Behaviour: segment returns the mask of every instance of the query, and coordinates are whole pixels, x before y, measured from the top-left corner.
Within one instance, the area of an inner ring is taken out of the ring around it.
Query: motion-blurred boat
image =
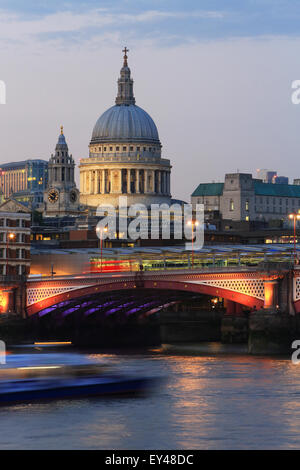
[[[156,380],[148,377],[125,376],[111,373],[106,365],[85,359],[81,356],[73,354],[27,354],[25,355],[8,355],[7,364],[0,368],[0,405],[21,402],[32,402],[42,400],[65,399],[130,394],[141,394],[152,388]]]

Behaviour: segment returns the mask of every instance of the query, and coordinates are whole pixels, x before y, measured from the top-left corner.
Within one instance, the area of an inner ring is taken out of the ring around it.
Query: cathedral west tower
[[[170,181],[171,166],[170,160],[161,158],[161,144],[156,126],[149,114],[136,105],[133,89],[133,82],[128,64],[127,49],[124,48],[124,60],[118,81],[118,92],[114,106],[105,111],[99,118],[94,127],[89,147],[89,158],[80,159],[80,197],[81,203],[95,208],[100,204],[111,204],[118,207],[119,196],[127,196],[129,205],[135,203],[142,203],[149,206],[153,203],[170,203],[171,198]]]
[[[63,128],[61,125],[61,130],[55,150],[55,154],[52,154],[48,165],[48,182],[46,191],[44,193],[44,216],[49,217],[61,217],[70,215],[73,216],[79,215],[80,211],[79,210],[80,201],[79,192],[76,186],[74,175],[75,163],[71,154],[69,155],[68,147],[63,132]]]

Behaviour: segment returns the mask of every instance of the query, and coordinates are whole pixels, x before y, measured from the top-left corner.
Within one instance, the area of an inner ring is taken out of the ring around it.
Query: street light
[[[16,234],[12,232],[6,234],[6,275],[8,275],[8,252],[9,242],[11,242],[16,238]]]
[[[194,227],[197,227],[199,224],[200,223],[196,220],[192,219],[187,222],[187,226],[188,225],[192,227],[192,269],[194,265],[194,233]]]
[[[296,251],[296,220],[300,220],[300,214],[298,213],[293,213],[289,214],[289,219],[292,220],[293,220],[294,226],[294,266],[296,263],[297,256]]]
[[[100,243],[101,259],[100,268],[100,272],[102,272],[102,253],[103,237],[103,233],[107,233],[108,232],[108,228],[105,226],[106,227],[102,228],[97,227],[96,232],[97,230],[98,235],[100,231]]]

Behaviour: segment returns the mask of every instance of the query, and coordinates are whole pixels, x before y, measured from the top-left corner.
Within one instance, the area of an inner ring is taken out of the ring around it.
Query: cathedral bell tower
[[[44,216],[49,217],[60,217],[74,215],[74,216],[79,215],[79,192],[75,184],[74,173],[75,163],[71,155],[69,155],[68,148],[63,131],[63,126],[61,126],[61,130],[55,150],[55,155],[52,154],[48,165],[48,182],[47,189],[44,193]]]

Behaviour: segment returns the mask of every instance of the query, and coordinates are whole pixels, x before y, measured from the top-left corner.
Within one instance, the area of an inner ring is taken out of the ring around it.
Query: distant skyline
[[[103,1],[96,0],[59,2],[0,0],[0,79],[7,84],[7,105],[0,105],[0,163],[35,158],[49,159],[58,138],[60,125],[64,125],[64,131],[70,150],[78,166],[80,157],[86,157],[93,127],[97,119],[106,109],[114,104],[117,88],[116,83],[122,63],[122,50],[125,45],[129,48],[129,63],[134,81],[135,101],[150,114],[157,125],[163,148],[163,156],[172,160],[172,196],[190,201],[191,193],[200,182],[223,181],[226,172],[245,171],[256,175],[256,168],[273,169],[292,180],[300,176],[300,105],[291,104],[292,82],[300,78],[300,68],[298,54],[300,43],[300,4],[296,1],[261,0],[257,1],[181,1],[177,0]]]

